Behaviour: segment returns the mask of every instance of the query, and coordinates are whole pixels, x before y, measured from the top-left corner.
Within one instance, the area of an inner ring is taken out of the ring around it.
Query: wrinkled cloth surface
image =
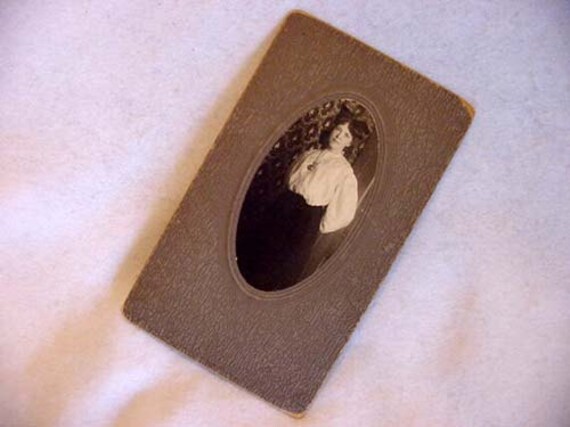
[[[570,196],[570,4],[566,0],[422,1],[180,1],[4,0],[0,10],[0,426],[155,426],[555,426],[570,426]],[[298,421],[176,352],[128,322],[121,314],[121,305],[286,14],[294,8],[303,9],[401,61],[466,98],[478,110],[472,126],[392,268],[304,418]]]

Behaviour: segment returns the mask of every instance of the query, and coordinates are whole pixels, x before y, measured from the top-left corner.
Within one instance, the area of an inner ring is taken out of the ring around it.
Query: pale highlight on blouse
[[[303,196],[307,204],[314,206],[326,206],[326,210],[319,227],[320,233],[330,233],[341,229],[349,225],[354,218],[358,202],[358,183],[351,166],[342,153],[329,150],[319,150],[313,149],[304,153],[293,165],[290,172],[288,182],[288,188],[292,191]]]

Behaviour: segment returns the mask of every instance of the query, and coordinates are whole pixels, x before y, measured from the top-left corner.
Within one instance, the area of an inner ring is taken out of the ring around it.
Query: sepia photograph
[[[314,107],[291,125],[272,147],[257,170],[245,196],[238,223],[236,250],[240,273],[252,287],[265,291],[275,291],[291,287],[309,277],[326,263],[345,239],[358,213],[359,206],[373,185],[378,156],[378,134],[371,114],[361,103],[349,98],[337,98]]]
[[[402,64],[328,24],[300,11],[288,14],[239,99],[133,287],[122,309],[127,319],[208,368],[294,416],[304,415],[398,254],[471,123],[474,111],[467,101]]]

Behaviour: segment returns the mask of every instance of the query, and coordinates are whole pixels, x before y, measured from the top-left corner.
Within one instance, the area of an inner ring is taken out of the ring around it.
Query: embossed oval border
[[[259,300],[276,300],[296,295],[313,287],[327,275],[334,271],[338,264],[333,262],[349,249],[355,238],[361,231],[363,220],[373,201],[382,187],[385,179],[388,154],[388,145],[385,140],[386,134],[386,125],[376,106],[366,96],[351,90],[345,90],[332,93],[306,103],[291,114],[291,119],[283,122],[287,125],[280,125],[270,134],[265,143],[253,160],[242,181],[232,204],[229,221],[229,230],[227,234],[226,251],[229,268],[235,281],[244,293]],[[362,104],[372,116],[375,125],[378,148],[373,185],[370,194],[359,209],[355,224],[331,257],[317,271],[288,288],[276,291],[263,291],[249,284],[241,274],[237,261],[236,238],[238,221],[242,206],[255,174],[279,137],[283,135],[303,114],[318,106],[340,98],[346,98],[354,100]]]

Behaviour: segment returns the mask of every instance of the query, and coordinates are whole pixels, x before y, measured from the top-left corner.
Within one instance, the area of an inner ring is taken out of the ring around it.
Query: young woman
[[[251,239],[247,244],[246,257],[240,261],[240,270],[248,282],[256,288],[264,290],[277,290],[289,287],[303,279],[306,274],[305,265],[310,256],[312,247],[319,234],[331,234],[343,229],[349,225],[354,218],[358,203],[358,183],[351,165],[343,153],[353,143],[357,124],[350,115],[338,115],[330,133],[323,135],[320,149],[311,149],[301,154],[291,165],[286,182],[286,188],[267,211],[264,218]]]
[[[291,166],[288,182],[288,189],[297,195],[302,196],[307,205],[325,207],[319,226],[319,232],[324,233],[330,233],[341,229],[350,224],[354,217],[358,201],[358,183],[350,164],[344,155],[344,150],[350,146],[353,140],[353,135],[350,128],[351,122],[347,119],[346,121],[337,123],[330,134],[327,147],[323,149],[313,149],[306,152]]]

